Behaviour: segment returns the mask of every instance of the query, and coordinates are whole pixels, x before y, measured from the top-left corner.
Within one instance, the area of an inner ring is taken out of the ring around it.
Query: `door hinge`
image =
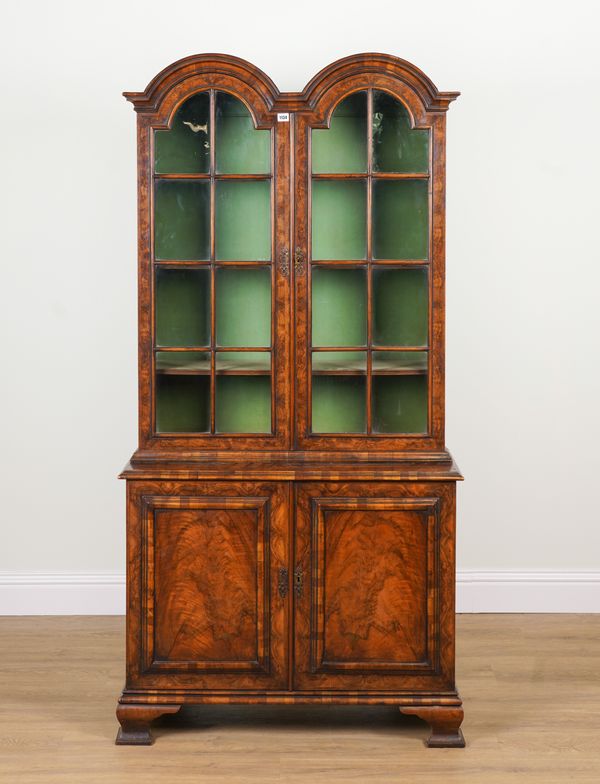
[[[297,566],[294,572],[294,590],[297,597],[301,597],[303,594],[303,580],[304,578],[302,566]]]
[[[288,570],[284,567],[279,568],[278,587],[278,591],[279,595],[282,599],[287,597],[288,593]]]
[[[289,265],[289,248],[285,247],[281,249],[279,259],[279,272],[283,277],[288,278],[290,266]]]
[[[296,276],[301,277],[305,274],[305,263],[306,259],[304,251],[301,247],[297,246],[295,252],[295,270]]]

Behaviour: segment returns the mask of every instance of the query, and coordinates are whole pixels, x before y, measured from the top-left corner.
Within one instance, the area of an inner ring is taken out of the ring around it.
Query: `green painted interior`
[[[210,186],[208,182],[201,182],[177,180],[158,180],[155,185],[155,259],[190,260],[207,260],[210,255]]]
[[[373,376],[372,399],[372,419],[373,433],[422,433],[427,431],[427,377],[423,375],[406,375],[392,376]]]
[[[269,347],[271,342],[271,272],[269,268],[259,267],[254,269],[242,268],[219,268],[216,272],[216,345],[236,347]]]
[[[256,130],[251,114],[242,101],[227,93],[218,92],[216,99],[216,137],[215,141],[216,169],[218,173],[251,174],[270,173],[271,163],[271,132],[267,130]]]
[[[220,433],[262,433],[271,432],[271,376],[219,376],[216,380],[216,431]]]
[[[210,344],[210,272],[206,269],[170,269],[158,268],[156,272],[156,295],[155,302],[156,344],[160,346],[184,347],[189,346],[206,346]]]
[[[156,432],[207,432],[210,427],[210,377],[202,375],[164,375],[158,374],[156,378]]]
[[[338,376],[312,375],[312,433],[366,433],[366,378],[359,376]]]
[[[351,181],[313,180],[312,185],[312,258],[316,260],[361,260],[366,258],[366,199],[367,195],[366,180]]]
[[[429,231],[428,182],[421,180],[407,180],[395,181],[373,181],[373,257],[377,259],[428,259]]]
[[[426,173],[429,168],[429,130],[412,129],[409,114],[404,105],[389,94],[379,91],[373,91],[373,168],[375,172]]]
[[[311,146],[312,168],[313,173],[361,173],[367,171],[367,93],[363,91],[351,95],[339,103],[332,116],[330,129],[312,129]]]
[[[216,181],[216,256],[217,260],[268,261],[271,257],[271,215],[270,198],[271,184],[268,179],[258,181]]]
[[[170,130],[158,130],[154,132],[154,157],[156,173],[208,173],[210,164],[209,131],[210,100],[208,92],[196,94],[183,103],[176,113]]]
[[[380,267],[373,269],[373,341],[376,345],[417,346],[428,346],[428,273],[425,268],[404,269]]]
[[[367,332],[367,284],[366,269],[344,269],[312,266],[312,345],[317,347],[326,346],[362,346],[366,344]]]
[[[411,371],[422,372],[427,370],[428,360],[428,352],[422,352],[379,351],[374,351],[372,357],[372,368],[374,372],[379,371],[388,371],[409,372]]]
[[[366,372],[367,366],[367,353],[363,351],[355,352],[351,351],[343,352],[330,351],[332,352],[312,352],[312,368],[313,372],[339,371],[359,371]]]
[[[271,366],[271,352],[216,352],[216,371],[253,371],[270,372]]]
[[[159,373],[175,375],[175,374],[210,373],[210,352],[195,352],[191,351],[181,352],[168,352],[158,351],[156,354],[156,372]]]
[[[215,184],[215,255],[219,261],[269,261],[271,257],[271,181],[220,181]],[[222,433],[271,433],[271,352],[216,352],[216,386],[216,431]],[[419,433],[427,431],[427,352],[373,351],[372,414],[374,433]],[[377,259],[427,259],[429,239],[428,182],[415,180],[375,180],[373,184],[373,257]],[[349,181],[319,180],[312,181],[312,259],[361,261],[366,258],[367,179]],[[216,345],[236,347],[269,347],[271,343],[271,271],[264,268],[221,268],[216,270]],[[210,428],[210,353],[158,351],[156,355],[156,424],[158,432],[207,432]],[[344,371],[366,373],[367,351],[312,352],[312,430],[316,433],[366,433],[366,376],[326,374]],[[210,185],[206,182],[162,180],[155,185],[155,259],[204,260],[210,258]],[[312,345],[364,347],[367,337],[367,270],[312,267]],[[373,268],[373,341],[378,346],[426,346],[428,341],[428,274],[426,269]],[[210,345],[210,270],[157,268],[156,277],[156,345],[179,347]],[[219,91],[216,100],[216,172],[226,174],[269,174],[271,165],[271,131],[255,129],[249,110],[237,98]],[[373,91],[373,171],[427,173],[429,165],[429,131],[411,128],[407,108],[386,93]],[[364,91],[345,98],[335,110],[329,130],[312,130],[312,169],[314,173],[364,173],[367,168],[367,95]],[[187,100],[176,113],[170,131],[155,131],[155,172],[160,173],[205,173],[209,171],[209,93],[200,93]],[[265,375],[228,375],[237,371],[260,372]]]

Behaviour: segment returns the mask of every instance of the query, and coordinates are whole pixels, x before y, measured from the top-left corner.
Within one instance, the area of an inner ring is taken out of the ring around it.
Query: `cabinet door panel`
[[[281,124],[257,91],[245,79],[230,78],[219,72],[196,74],[193,86],[187,82],[178,101],[169,93],[161,109],[143,117],[139,139],[140,167],[140,395],[141,449],[168,453],[210,451],[221,452],[290,448],[291,412],[289,323],[291,318],[289,246],[292,204],[290,198],[290,124]],[[243,355],[250,351],[264,355],[259,367],[248,367]],[[252,401],[249,409],[244,403],[249,395]],[[225,369],[222,354],[229,354]]]
[[[190,509],[155,509],[154,514],[154,591],[151,599],[154,606],[154,660],[170,666],[173,662],[190,661],[209,669],[217,664],[220,669],[234,668],[255,669],[264,658],[265,618],[259,608],[264,607],[265,575],[262,569],[267,544],[265,540],[265,500],[257,498],[235,500],[232,508],[225,508],[222,499],[193,499]]]
[[[196,686],[200,688],[281,688],[287,685],[287,662],[284,639],[288,613],[285,596],[280,596],[278,586],[281,570],[287,569],[288,513],[288,487],[284,484],[243,483],[238,485],[216,482],[209,485],[193,483],[146,485],[134,488],[134,518],[130,523],[130,546],[145,577],[139,600],[139,613],[131,631],[140,638],[142,654],[141,670],[131,673],[136,684],[159,687]],[[135,577],[131,577],[130,591],[136,595]]]
[[[296,572],[296,655],[295,688],[368,689],[429,688],[451,680],[451,662],[441,641],[451,644],[453,597],[450,587],[453,576],[454,534],[452,488],[441,485],[355,484],[300,484],[297,493]]]
[[[389,82],[384,74],[364,74],[320,93],[312,113],[297,113],[295,120],[294,278],[295,356],[295,446],[306,451],[386,452],[442,450],[444,446],[443,363],[444,262],[443,233],[443,116],[432,113],[416,117],[400,87]],[[419,366],[393,358],[409,353],[419,355]],[[383,349],[393,357],[382,368],[378,354]],[[354,356],[362,351],[366,362],[358,367]],[[320,355],[330,349],[331,357],[325,363]],[[329,398],[339,398],[338,405],[329,405]]]

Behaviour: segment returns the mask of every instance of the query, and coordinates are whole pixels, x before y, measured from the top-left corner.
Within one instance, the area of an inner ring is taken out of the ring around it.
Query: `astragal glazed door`
[[[277,112],[252,81],[217,72],[197,75],[167,93],[156,111],[140,114],[140,359],[141,449],[165,453],[285,450],[416,452],[443,450],[444,113],[426,111],[407,84],[382,72],[361,74],[327,84],[314,101]]]
[[[443,302],[443,228],[443,147],[439,138],[444,116],[427,114],[404,84],[379,72],[337,82],[323,92],[313,112],[299,115],[296,122],[295,220],[296,232],[296,342],[298,376],[295,419],[298,446],[304,449],[370,451],[424,451],[443,447],[443,322],[440,306]]]
[[[140,116],[140,224],[141,328],[140,387],[142,447],[169,451],[206,449],[217,450],[271,449],[288,447],[290,423],[289,380],[289,272],[288,249],[289,217],[289,127],[281,127],[257,90],[241,79],[216,73],[196,76],[183,95],[175,88],[165,98],[157,112]]]

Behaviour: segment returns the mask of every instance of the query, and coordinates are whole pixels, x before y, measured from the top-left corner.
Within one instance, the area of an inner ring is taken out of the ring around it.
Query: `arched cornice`
[[[334,96],[343,84],[349,89],[369,75],[376,75],[384,84],[397,85],[396,93],[402,94],[415,119],[429,113],[445,112],[451,102],[458,97],[459,92],[440,92],[429,78],[419,69],[407,61],[391,55],[372,53],[364,53],[349,56],[336,61],[323,69],[310,80],[302,92],[280,92],[272,80],[261,70],[246,60],[229,55],[219,54],[203,54],[190,56],[173,63],[154,77],[143,92],[125,92],[124,96],[133,104],[137,113],[160,114],[165,97],[170,95],[169,104],[173,103],[173,93],[177,93],[178,99],[194,91],[203,80],[222,85],[226,90],[228,83],[244,84],[247,96],[253,95],[258,104],[255,108],[263,118],[265,114],[277,111],[314,113],[324,97]]]
[[[189,83],[191,92],[200,77],[222,77],[225,83],[230,79],[245,83],[251,90],[255,92],[263,104],[262,109],[266,111],[271,110],[279,94],[277,87],[265,73],[248,61],[230,55],[209,53],[189,56],[169,65],[153,78],[143,92],[123,92],[124,97],[133,104],[136,112],[153,114],[158,112],[166,95],[175,89],[181,93],[185,92],[185,83]]]
[[[433,112],[446,111],[450,103],[459,96],[460,92],[440,92],[429,78],[418,68],[406,60],[391,55],[374,53],[363,53],[349,56],[336,61],[323,69],[307,84],[302,93],[303,101],[311,109],[316,106],[325,92],[336,82],[368,74],[386,75],[406,85],[420,99],[424,112]]]

